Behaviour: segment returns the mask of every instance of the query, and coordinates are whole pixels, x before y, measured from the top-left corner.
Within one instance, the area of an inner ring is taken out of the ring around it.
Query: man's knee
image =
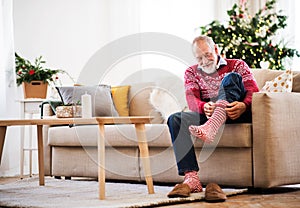
[[[181,119],[181,112],[177,112],[175,113],[170,115],[168,118],[167,124],[168,126],[173,125],[179,123],[180,123]]]
[[[242,77],[239,73],[233,72],[228,73],[223,79],[224,81],[224,85],[226,83],[240,83],[242,81]]]

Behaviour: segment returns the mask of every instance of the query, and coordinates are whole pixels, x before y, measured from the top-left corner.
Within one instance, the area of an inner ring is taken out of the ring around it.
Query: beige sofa
[[[199,140],[195,141],[196,154],[199,160],[200,169],[199,176],[203,183],[215,182],[221,185],[240,187],[255,187],[266,188],[288,184],[295,184],[300,183],[300,145],[299,141],[300,135],[299,125],[300,121],[300,72],[294,72],[293,93],[255,93],[253,97],[253,124],[226,124],[224,129],[220,130],[221,139],[216,145],[204,145]],[[44,127],[45,165],[46,175],[57,176],[70,176],[97,177],[97,157],[96,140],[98,127],[94,125],[82,125],[73,127],[63,126],[56,126]],[[132,86],[129,95],[130,100],[135,102],[130,103],[130,115],[156,115],[155,123],[146,125],[146,133],[148,141],[153,178],[154,182],[167,182],[176,183],[182,181],[182,177],[177,175],[177,168],[167,125],[161,119],[155,110],[147,102],[152,88],[143,88],[139,98],[134,97],[138,86]],[[136,137],[133,125],[107,125],[105,129],[106,145],[106,179],[144,181],[143,170],[139,156],[139,151],[136,141]],[[265,81],[271,80],[283,72],[277,71],[254,69],[252,70],[260,88],[264,85]],[[44,115],[52,116],[51,108],[47,104],[44,108]]]

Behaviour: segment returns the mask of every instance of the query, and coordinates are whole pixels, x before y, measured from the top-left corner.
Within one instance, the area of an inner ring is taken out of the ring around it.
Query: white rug
[[[45,177],[45,186],[38,186],[38,177],[33,177],[2,185],[0,185],[0,207],[26,207],[61,208],[70,207],[74,208],[85,207],[109,208],[116,207],[151,207],[161,205],[172,204],[204,200],[204,192],[200,193],[195,193],[187,198],[168,198],[167,193],[174,187],[164,186],[154,186],[155,194],[148,194],[146,185],[142,184],[116,183],[106,183],[106,200],[98,200],[98,182],[91,180],[60,180],[49,177]],[[227,196],[234,195],[247,191],[247,189],[223,189]]]

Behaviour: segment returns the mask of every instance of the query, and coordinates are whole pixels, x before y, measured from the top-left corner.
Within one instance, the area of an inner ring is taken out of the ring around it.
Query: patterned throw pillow
[[[290,70],[286,70],[286,71],[272,80],[271,81],[267,81],[263,87],[260,91],[263,92],[292,92],[292,84],[293,78],[292,71]]]

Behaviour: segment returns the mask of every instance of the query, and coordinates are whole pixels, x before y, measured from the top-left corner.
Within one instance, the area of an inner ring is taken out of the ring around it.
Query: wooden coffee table
[[[43,125],[48,125],[87,124],[98,124],[99,128],[98,145],[98,170],[99,192],[99,199],[105,199],[105,124],[134,124],[135,126],[141,158],[143,165],[148,192],[150,194],[154,193],[154,190],[152,177],[149,156],[148,145],[146,136],[145,131],[145,124],[150,122],[153,119],[150,117],[136,116],[134,117],[104,117],[82,118],[55,118],[33,119],[10,119],[0,120],[0,166],[1,164],[2,155],[6,132],[8,126],[14,126],[33,125],[37,126],[38,159],[39,173],[39,185],[45,185],[44,172],[44,159],[43,140],[42,129]]]

